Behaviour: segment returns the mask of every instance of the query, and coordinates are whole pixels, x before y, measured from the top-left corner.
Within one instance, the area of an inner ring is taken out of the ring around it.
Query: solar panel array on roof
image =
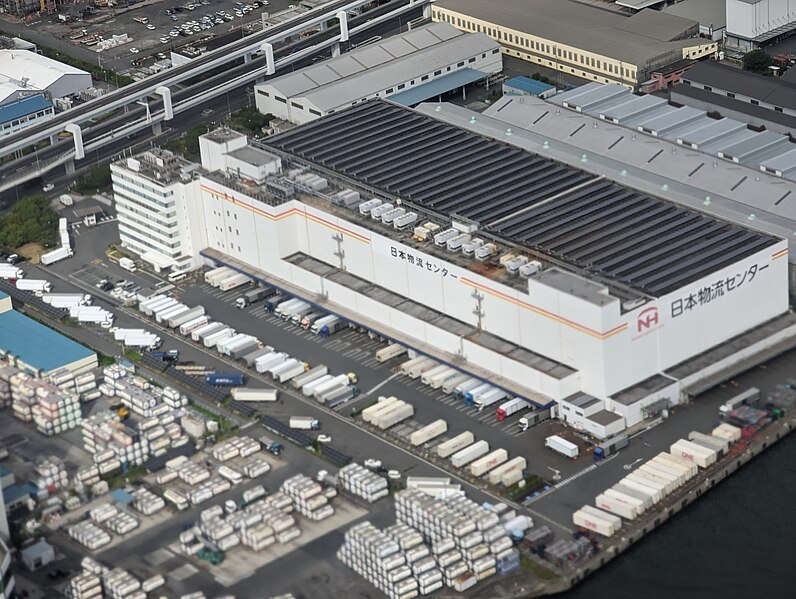
[[[442,215],[456,215],[478,223],[481,229],[599,276],[618,281],[652,295],[662,295],[732,263],[775,242],[773,238],[643,194],[547,158],[383,101],[371,101],[271,138],[269,146]]]

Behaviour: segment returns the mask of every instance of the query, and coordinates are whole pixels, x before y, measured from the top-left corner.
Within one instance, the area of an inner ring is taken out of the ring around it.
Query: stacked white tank
[[[34,470],[35,476],[31,482],[39,488],[42,489],[54,488],[58,490],[65,488],[68,484],[68,476],[64,462],[56,456],[40,457],[36,461]]]
[[[81,417],[79,398],[75,393],[60,389],[50,381],[40,380],[23,373],[18,373],[9,377],[9,386],[14,414],[17,418],[26,422],[35,422],[38,431],[43,434],[49,436],[72,429],[79,424]]]
[[[363,498],[370,503],[372,503],[389,494],[388,483],[386,479],[376,474],[357,463],[351,463],[340,469],[337,476],[338,481],[342,485],[344,489],[353,494]]]
[[[398,542],[369,522],[363,522],[350,528],[345,534],[345,542],[337,554],[340,560],[392,599],[417,597],[418,593],[418,582],[412,575],[412,570],[406,563],[406,556]]]
[[[139,527],[140,521],[130,513],[123,510],[119,510],[116,514],[107,519],[104,526],[113,532],[120,536],[126,535]]]
[[[119,511],[115,504],[104,503],[93,508],[89,512],[89,516],[91,520],[97,524],[102,524],[119,513]]]
[[[85,449],[93,454],[94,462],[98,466],[100,475],[106,475],[120,468],[122,463],[127,463],[137,465],[143,463],[150,455],[150,445],[149,440],[121,422],[118,415],[111,411],[100,411],[81,421],[81,430]]]
[[[177,409],[188,405],[188,399],[186,395],[182,394],[176,389],[169,386],[163,387],[162,399],[164,403],[172,409]]]
[[[269,472],[271,468],[270,463],[263,458],[255,456],[245,462],[243,466],[243,472],[246,477],[253,479],[262,476]]]
[[[140,513],[144,515],[151,515],[156,513],[165,508],[165,502],[163,498],[143,487],[140,487],[132,491],[133,498],[132,507]]]
[[[127,571],[120,568],[115,568],[103,574],[103,581],[106,594],[110,599],[136,599],[139,597],[146,599],[146,594],[141,589],[141,582]]]
[[[66,588],[66,596],[70,599],[100,599],[104,596],[103,593],[102,584],[100,576],[94,573],[84,571],[71,578]]]
[[[0,360],[0,409],[12,406],[11,382],[10,381],[12,376],[16,375],[19,371],[15,368]]]
[[[95,550],[111,542],[112,538],[110,534],[103,530],[94,523],[90,521],[84,521],[68,527],[68,533],[71,538],[91,550]]]
[[[322,485],[303,474],[298,474],[285,480],[281,487],[282,492],[290,497],[296,510],[303,515],[313,521],[319,521],[334,515],[334,509],[330,504],[328,499],[323,493]]]

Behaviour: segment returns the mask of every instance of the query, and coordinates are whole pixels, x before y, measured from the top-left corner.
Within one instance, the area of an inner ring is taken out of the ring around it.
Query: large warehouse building
[[[395,102],[411,105],[487,78],[502,71],[502,58],[498,44],[483,34],[465,34],[445,23],[435,23],[355,49],[348,53],[273,79],[255,87],[256,106],[261,113],[270,114],[293,123],[305,123],[372,98],[390,98]]]
[[[787,316],[787,241],[666,202],[514,145],[511,127],[503,130],[505,142],[436,119],[434,104],[424,114],[382,101],[370,101],[272,138],[267,146],[251,143],[235,132],[217,131],[201,138],[203,170],[196,172],[208,242],[201,254],[211,262],[229,265],[311,301],[377,332],[542,405],[558,402],[562,417],[602,436],[638,423],[650,412],[680,402],[696,382],[717,377],[796,328]]]
[[[31,95],[43,94],[50,100],[77,94],[92,86],[91,75],[87,72],[27,50],[0,50],[0,105],[15,101]]]
[[[654,72],[685,59],[696,60],[717,53],[717,42],[699,37],[699,22],[649,9],[630,15],[607,10],[575,0],[496,0],[489,2],[478,0],[438,0],[433,4],[432,17],[434,21],[447,22],[463,31],[484,33],[499,42],[505,55],[516,57],[591,81],[619,83],[633,89],[639,88]]]

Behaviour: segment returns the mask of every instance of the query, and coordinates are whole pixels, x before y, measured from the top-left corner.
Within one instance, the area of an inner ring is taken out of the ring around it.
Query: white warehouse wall
[[[525,293],[383,236],[351,222],[295,200],[274,208],[203,178],[202,187],[209,246],[302,287],[310,293],[327,292],[330,301],[349,306],[443,350],[454,353],[463,345],[454,335],[441,335],[437,329],[430,330],[422,321],[362,297],[348,289],[321,280],[286,263],[281,259],[299,250],[333,266],[339,266],[338,250],[344,250],[346,271],[470,324],[475,324],[473,290],[482,291],[485,330],[578,370],[579,374],[563,382],[511,361],[502,362],[497,355],[467,341],[464,348],[466,359],[558,399],[580,390],[598,397],[606,397],[639,382],[683,360],[787,311],[787,245],[785,241],[671,294],[622,315],[618,299],[598,305],[530,279]],[[673,316],[672,309],[708,285],[734,278],[740,283],[742,271],[748,278],[725,294]],[[755,265],[755,277],[748,275]]]
[[[796,21],[796,0],[760,0],[754,3],[747,0],[726,0],[727,32],[746,38],[754,38],[788,23]]]

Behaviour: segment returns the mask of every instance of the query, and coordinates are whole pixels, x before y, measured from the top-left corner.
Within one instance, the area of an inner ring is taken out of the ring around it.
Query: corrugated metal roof
[[[270,138],[267,145],[389,195],[399,196],[404,203],[448,218],[453,214],[478,224],[480,230],[527,248],[532,253],[554,259],[608,281],[612,280],[657,297],[702,277],[774,243],[776,239],[661,200],[534,153],[385,102],[372,101]]]
[[[619,124],[624,124],[626,120],[635,118],[643,114],[650,115],[663,111],[669,105],[665,99],[650,95],[646,95],[638,96],[634,95],[628,99],[621,97],[616,99],[609,104],[600,108],[600,118]]]
[[[390,96],[389,100],[396,103],[407,106],[412,106],[424,101],[438,96],[466,85],[486,78],[489,74],[473,69],[465,68],[434,79],[424,84],[416,86],[399,93]]]
[[[540,95],[553,89],[554,89],[554,86],[525,76],[516,76],[504,82],[504,86],[520,90],[533,95]]]
[[[52,109],[52,103],[41,95],[35,95],[2,105],[0,105],[0,124],[12,121],[31,114],[44,110]]]
[[[28,365],[48,372],[88,357],[95,354],[94,352],[51,329],[15,311],[11,310],[0,314],[0,349],[7,351],[18,357]]]

